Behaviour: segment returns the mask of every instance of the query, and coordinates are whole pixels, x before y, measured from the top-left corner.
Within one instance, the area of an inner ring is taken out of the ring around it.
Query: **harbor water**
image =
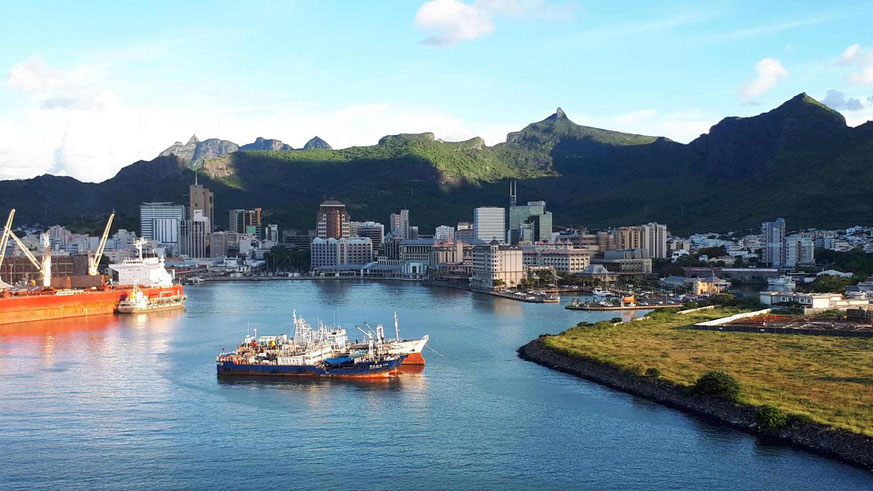
[[[751,436],[519,359],[515,349],[542,333],[557,333],[581,321],[634,316],[634,312],[590,312],[566,310],[560,305],[527,303],[454,289],[398,282],[323,281],[269,281],[204,284],[185,288],[189,298],[186,310],[127,316],[106,316],[0,327],[0,489],[435,489],[535,488],[540,489],[873,489],[873,473],[788,447],[769,444]],[[341,323],[353,338],[359,333],[353,325],[382,323],[393,334],[393,311],[398,311],[402,336],[431,335],[425,370],[388,381],[354,381],[315,379],[218,379],[214,359],[222,349],[234,349],[249,330],[268,335],[290,332],[292,309],[311,322]]]

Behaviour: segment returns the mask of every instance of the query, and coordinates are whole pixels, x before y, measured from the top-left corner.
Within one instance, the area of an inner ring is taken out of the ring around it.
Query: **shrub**
[[[645,375],[648,377],[656,379],[660,378],[661,374],[660,370],[655,367],[651,367],[647,369],[646,368]]]
[[[642,365],[636,364],[631,366],[626,370],[636,375],[642,375],[644,371],[644,367]]]
[[[613,317],[610,321],[611,323],[616,324],[623,322],[621,321],[623,320],[619,317]]]
[[[765,405],[757,408],[755,415],[755,419],[758,426],[761,430],[768,431],[778,430],[786,426],[788,422],[787,416],[779,409],[770,405]]]
[[[692,392],[699,395],[707,395],[719,397],[731,401],[738,402],[740,391],[740,385],[738,381],[730,375],[720,371],[710,371],[700,377],[692,388]]]

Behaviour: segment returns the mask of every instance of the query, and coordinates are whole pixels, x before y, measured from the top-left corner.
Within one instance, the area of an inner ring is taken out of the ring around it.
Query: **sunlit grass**
[[[701,331],[682,328],[696,322],[727,316],[740,311],[731,307],[681,315],[670,312],[656,312],[648,319],[612,326],[605,322],[593,326],[577,326],[559,335],[545,338],[546,345],[563,353],[613,364],[626,369],[657,367],[662,378],[683,385],[692,385],[699,376],[710,370],[723,370],[741,381],[743,399],[752,404],[771,404],[790,414],[808,416],[814,420],[873,436],[873,339],[791,335]]]

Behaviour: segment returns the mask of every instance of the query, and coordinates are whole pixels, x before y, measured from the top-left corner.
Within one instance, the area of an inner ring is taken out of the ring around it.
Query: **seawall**
[[[818,454],[838,459],[873,471],[873,438],[819,423],[794,420],[789,426],[774,432],[760,431],[755,423],[756,406],[735,403],[715,397],[690,395],[686,388],[661,380],[632,373],[594,360],[564,355],[548,348],[540,339],[536,339],[518,349],[519,356],[523,359],[647,399],[722,424]]]

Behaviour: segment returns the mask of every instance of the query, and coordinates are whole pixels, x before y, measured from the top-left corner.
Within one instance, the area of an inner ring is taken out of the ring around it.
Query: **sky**
[[[241,145],[260,137],[280,139],[297,148],[317,134],[336,148],[375,144],[383,135],[431,131],[446,141],[482,136],[489,145],[505,141],[506,134],[549,116],[559,105],[573,122],[689,142],[726,116],[751,116],[771,109],[802,91],[842,112],[852,127],[873,118],[873,2],[649,2],[570,0],[249,1],[245,2],[162,1],[146,2],[10,2],[0,19],[0,179],[23,179],[47,173],[97,182],[110,178],[122,167],[138,160],[150,160],[177,140],[223,138]]]

